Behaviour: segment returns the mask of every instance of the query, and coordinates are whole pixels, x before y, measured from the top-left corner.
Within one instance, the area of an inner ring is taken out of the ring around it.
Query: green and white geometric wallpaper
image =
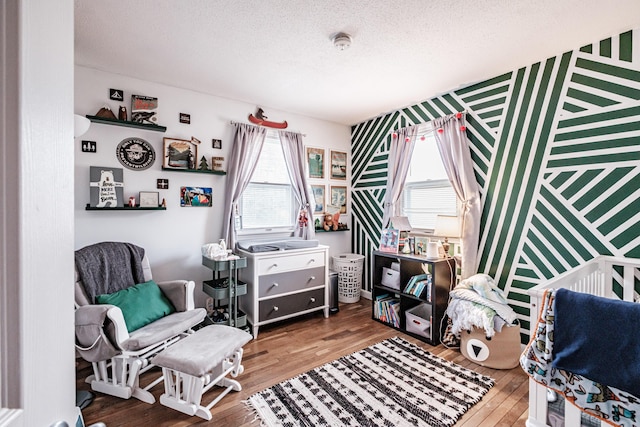
[[[380,234],[390,134],[393,129],[426,122],[438,117],[460,111],[467,111],[467,131],[483,205],[479,253],[479,272],[490,274],[507,293],[511,305],[519,314],[523,333],[527,335],[530,328],[527,289],[601,254],[640,258],[640,31],[634,30],[563,54],[359,124],[352,127],[353,252],[367,255],[377,248]],[[367,259],[364,290],[370,290],[371,260]]]

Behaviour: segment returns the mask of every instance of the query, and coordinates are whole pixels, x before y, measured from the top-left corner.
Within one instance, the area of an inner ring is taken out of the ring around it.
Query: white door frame
[[[73,99],[74,82],[73,47],[73,0],[3,0],[0,6],[0,148],[0,427],[50,426],[61,420],[75,426],[77,418],[75,403],[75,366],[73,321],[74,178]]]

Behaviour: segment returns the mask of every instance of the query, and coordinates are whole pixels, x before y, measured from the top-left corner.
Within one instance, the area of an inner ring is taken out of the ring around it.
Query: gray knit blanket
[[[142,259],[145,253],[144,249],[130,243],[112,242],[101,242],[75,251],[75,262],[78,273],[90,302],[95,304],[95,296],[103,294],[110,294],[145,281],[142,265]]]

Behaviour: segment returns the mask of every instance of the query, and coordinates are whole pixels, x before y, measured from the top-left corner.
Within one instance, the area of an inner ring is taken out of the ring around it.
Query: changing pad
[[[309,240],[305,240],[299,237],[293,237],[289,238],[276,240],[255,240],[241,241],[237,243],[238,248],[250,252],[254,253],[300,249],[315,247],[319,244],[318,240],[313,239]]]

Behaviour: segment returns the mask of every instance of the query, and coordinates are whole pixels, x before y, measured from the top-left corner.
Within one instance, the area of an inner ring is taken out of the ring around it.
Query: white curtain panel
[[[294,236],[303,238],[307,240],[312,239],[315,235],[315,231],[313,215],[313,208],[310,201],[314,200],[312,195],[311,188],[306,176],[305,169],[305,151],[301,134],[285,131],[279,131],[280,140],[291,183],[296,197],[299,203],[299,210],[306,209],[307,213],[307,222],[305,227],[297,220],[295,229]]]
[[[466,134],[466,115],[462,112],[445,117],[434,119],[432,123],[437,144],[446,171],[457,196],[462,203],[461,222],[461,254],[462,258],[461,275],[463,279],[477,273],[480,222],[482,209],[478,186],[473,169],[473,164],[470,151],[470,143]]]
[[[404,187],[417,137],[419,126],[413,126],[396,130],[392,137],[388,160],[388,168],[387,183],[385,195],[382,228],[386,228],[392,216],[398,216],[398,201]]]
[[[225,192],[224,223],[223,235],[226,241],[228,248],[234,249],[237,241],[237,237],[234,218],[237,212],[238,201],[249,183],[254,172],[266,137],[266,128],[249,125],[241,123],[234,123],[234,133],[232,150],[228,167]]]

